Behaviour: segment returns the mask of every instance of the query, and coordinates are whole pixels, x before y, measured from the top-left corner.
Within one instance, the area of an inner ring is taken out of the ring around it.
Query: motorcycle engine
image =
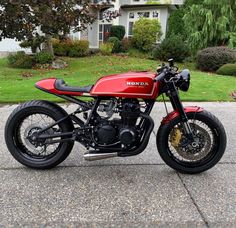
[[[113,126],[108,123],[104,123],[106,122],[102,123],[98,128],[97,133],[97,137],[99,144],[105,145],[108,144],[108,145],[113,143],[115,141],[117,132],[114,126]]]
[[[96,142],[101,145],[106,146],[121,143],[122,147],[126,148],[133,145],[137,140],[139,134],[138,130],[136,126],[137,120],[139,118],[140,110],[140,105],[138,99],[123,99],[121,100],[111,101],[105,104],[100,105],[98,109],[99,115],[97,118],[97,122],[100,124],[96,124],[94,136]],[[105,118],[104,116],[105,113]]]
[[[133,145],[131,144],[135,143],[138,135],[138,132],[136,126],[137,120],[139,116],[140,112],[140,105],[137,99],[126,99],[122,101],[122,110],[120,114],[122,122],[122,126],[120,129],[119,134],[119,138],[122,144],[126,146]]]

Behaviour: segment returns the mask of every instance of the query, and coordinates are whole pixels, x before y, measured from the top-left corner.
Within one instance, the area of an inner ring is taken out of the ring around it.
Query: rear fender
[[[178,117],[180,116],[178,115],[180,115],[178,111],[174,110],[176,111],[174,111],[170,113],[165,117],[164,117],[162,121],[162,125],[168,124],[169,122]],[[204,109],[200,107],[194,106],[189,106],[184,108],[185,113],[196,113],[204,111]]]

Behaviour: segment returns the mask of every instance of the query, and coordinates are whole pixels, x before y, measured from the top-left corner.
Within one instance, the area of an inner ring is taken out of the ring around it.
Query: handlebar
[[[154,80],[154,82],[160,81],[164,79],[165,77],[169,75],[176,76],[178,73],[178,67],[175,67],[174,65],[174,61],[173,59],[169,59],[168,62],[169,62],[169,66],[168,66],[163,63],[161,68],[158,69],[157,72],[158,73]]]
[[[165,71],[160,74],[156,76],[158,77],[155,77],[154,81],[157,82],[157,81],[161,81],[163,78],[164,80],[164,78],[166,75],[167,71]]]

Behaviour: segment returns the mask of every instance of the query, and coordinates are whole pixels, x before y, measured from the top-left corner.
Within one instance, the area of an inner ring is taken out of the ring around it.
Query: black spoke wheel
[[[5,129],[5,136],[6,144],[10,152],[17,161],[26,166],[39,169],[47,169],[52,168],[64,161],[71,151],[74,143],[70,141],[57,143],[52,143],[52,139],[34,140],[34,136],[40,131],[50,125],[55,123],[63,118],[67,115],[65,111],[57,105],[46,101],[32,101],[22,105],[15,109],[8,119]],[[51,135],[57,133],[73,132],[73,125],[70,119],[68,118],[42,133],[44,134]],[[67,137],[55,138],[58,139],[64,139]]]
[[[178,171],[182,173],[186,173],[193,174],[202,172],[207,170],[211,168],[219,162],[225,151],[226,145],[226,136],[224,128],[218,119],[213,115],[206,111],[196,113],[189,113],[187,114],[191,128],[193,132],[194,137],[194,141],[189,139],[184,132],[183,125],[179,117],[171,121],[167,124],[161,126],[158,132],[157,137],[157,147],[160,155],[167,165]]]

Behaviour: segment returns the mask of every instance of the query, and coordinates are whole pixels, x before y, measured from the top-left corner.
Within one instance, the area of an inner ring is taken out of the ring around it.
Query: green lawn
[[[15,103],[35,99],[47,99],[53,101],[60,101],[57,97],[50,95],[38,90],[34,87],[35,82],[43,78],[53,77],[62,78],[69,84],[76,86],[77,85],[81,85],[94,84],[99,77],[110,74],[137,70],[148,70],[155,71],[155,70],[159,63],[155,61],[151,60],[126,57],[110,56],[91,56],[93,57],[88,57],[76,59],[66,59],[69,65],[68,69],[48,71],[50,70],[25,70],[13,69],[8,66],[6,59],[0,59],[0,103]],[[213,74],[203,73],[195,70],[192,64],[182,65],[184,64],[178,66],[182,69],[186,67],[192,70],[191,88],[188,93],[182,93],[181,96],[185,101],[234,101],[230,98],[229,93],[236,89],[236,77],[220,76]],[[22,75],[30,75],[30,77],[25,77]]]

